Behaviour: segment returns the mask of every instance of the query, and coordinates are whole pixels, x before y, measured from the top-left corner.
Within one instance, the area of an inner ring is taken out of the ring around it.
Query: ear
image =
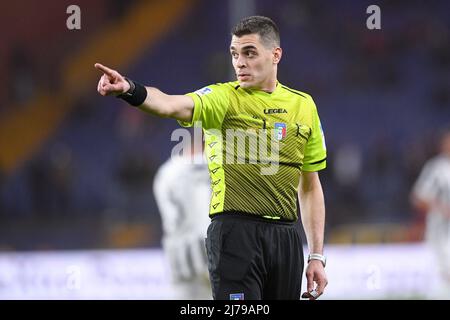
[[[282,49],[279,47],[277,47],[273,49],[273,62],[274,64],[278,64],[280,62],[282,55]]]

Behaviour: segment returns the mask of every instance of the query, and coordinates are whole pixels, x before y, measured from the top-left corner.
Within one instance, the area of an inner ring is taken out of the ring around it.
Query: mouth
[[[250,78],[250,74],[239,74],[237,75],[238,79],[242,80],[246,80],[246,79]]]

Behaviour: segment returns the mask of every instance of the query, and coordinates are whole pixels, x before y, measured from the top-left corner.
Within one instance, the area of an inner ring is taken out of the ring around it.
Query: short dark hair
[[[271,45],[280,46],[280,37],[279,30],[277,26],[273,20],[267,17],[263,16],[251,16],[242,19],[232,30],[232,35],[239,37],[250,34],[258,34],[263,42],[266,46]]]

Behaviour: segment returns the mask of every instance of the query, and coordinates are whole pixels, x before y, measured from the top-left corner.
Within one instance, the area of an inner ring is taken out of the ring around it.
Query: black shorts
[[[222,214],[213,218],[207,232],[206,247],[208,258],[208,267],[214,300],[232,300],[236,299],[255,300],[287,299],[300,300],[302,275],[304,266],[302,240],[294,223],[267,220],[263,218],[245,216],[236,214]]]

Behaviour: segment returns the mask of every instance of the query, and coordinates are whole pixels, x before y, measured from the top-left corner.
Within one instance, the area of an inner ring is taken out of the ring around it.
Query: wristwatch
[[[326,265],[326,257],[324,255],[316,253],[313,253],[308,255],[308,263],[312,260],[318,260],[322,262],[324,268]]]

